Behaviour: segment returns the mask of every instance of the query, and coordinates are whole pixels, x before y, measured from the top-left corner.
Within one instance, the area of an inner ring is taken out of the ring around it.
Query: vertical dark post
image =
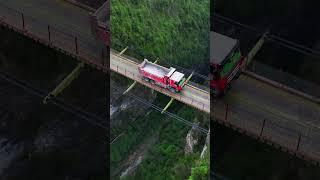
[[[76,54],[78,54],[78,41],[76,36],[75,38],[75,46]]]
[[[105,59],[104,54],[104,49],[102,47],[101,51],[102,65],[104,68],[105,64],[104,57]]]
[[[21,12],[22,22],[23,29],[25,29],[25,25],[24,14],[22,13]]]
[[[229,106],[227,103],[226,105],[225,117],[225,121],[227,121],[228,116],[228,112]]]
[[[51,42],[51,38],[50,25],[48,25],[48,38],[50,44]]]
[[[301,138],[301,134],[300,132],[297,145],[296,150],[297,151],[298,151],[300,143]]]
[[[260,135],[261,137],[264,129],[266,119],[264,119],[263,122],[262,127],[260,133]]]

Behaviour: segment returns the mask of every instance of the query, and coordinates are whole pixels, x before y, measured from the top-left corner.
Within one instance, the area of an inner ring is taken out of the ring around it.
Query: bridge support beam
[[[138,81],[134,81],[127,89],[127,90],[123,92],[123,95],[130,91],[136,84],[137,82]],[[153,62],[156,64],[158,61],[158,59],[155,60],[157,61]],[[119,54],[120,54],[120,53],[119,52]]]
[[[172,97],[171,99],[165,107],[161,112],[162,113],[164,113],[169,107],[172,103],[174,99]]]
[[[123,95],[130,91],[135,85],[136,85],[137,81],[134,81],[127,89],[127,90],[123,92]]]
[[[250,51],[247,56],[245,60],[245,68],[250,64],[252,60],[255,56],[257,53],[261,48],[265,41],[265,39],[268,33],[268,32],[269,31],[265,32],[255,45]]]
[[[125,48],[120,52],[118,54],[120,57],[128,48],[128,46]]]
[[[77,65],[77,66],[62,82],[53,90],[44,98],[43,103],[46,104],[49,99],[53,97],[55,97],[60,93],[67,87],[71,84],[71,82],[79,76],[81,68],[84,66],[84,62],[82,62]]]
[[[193,75],[194,74],[194,70],[189,76],[184,83],[183,87],[184,86],[189,82],[189,81]]]

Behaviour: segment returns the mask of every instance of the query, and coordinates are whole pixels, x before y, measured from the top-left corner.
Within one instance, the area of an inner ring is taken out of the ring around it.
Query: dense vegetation
[[[209,58],[209,1],[183,0],[143,0],[139,1],[133,0],[115,0],[111,2],[111,46],[118,49],[130,46],[136,50],[136,56],[141,55],[137,58],[159,58],[162,60],[182,66],[189,66],[207,62]]]
[[[157,132],[158,128],[164,123],[161,119],[161,115],[157,112],[153,112],[148,115],[144,117],[137,118],[134,122],[134,123],[127,126],[125,130],[118,130],[120,135],[121,131],[125,133],[113,144],[111,146],[110,160],[111,170],[114,174],[115,175],[119,173],[119,163],[126,159],[129,154],[133,152],[138,145],[147,137],[149,137],[153,135]],[[130,116],[128,113],[128,117]]]
[[[201,143],[194,153],[185,154],[184,150],[185,142],[185,138],[187,133],[190,128],[177,121],[173,119],[168,119],[163,122],[159,132],[158,138],[158,142],[148,150],[145,160],[139,165],[137,169],[132,176],[128,176],[124,179],[189,179],[208,179],[209,162],[209,158],[208,154],[203,160],[199,160],[201,149],[204,143]],[[179,116],[184,117],[195,117],[194,111],[193,111],[186,107],[183,107],[178,113]]]
[[[143,0],[139,1],[133,0],[115,0],[111,2],[111,45],[113,49],[120,50],[129,45],[127,54],[137,58],[147,58],[151,60],[159,58],[161,62],[187,67],[196,66],[205,66],[209,58],[209,1],[183,0]],[[208,173],[209,161],[207,155],[205,160],[199,160],[201,149],[204,143],[203,140],[192,154],[184,154],[185,138],[190,127],[184,125],[157,112],[152,112],[143,117],[138,118],[126,129],[126,133],[118,139],[115,143],[111,145],[111,172],[116,172],[111,177],[118,177],[123,169],[119,169],[131,154],[150,139],[155,138],[157,142],[151,146],[144,155],[145,157],[134,173],[125,177],[127,179],[189,179],[200,179],[196,177],[207,179]],[[196,120],[197,115],[193,109],[172,104],[170,109],[189,120],[201,121],[202,125],[209,124],[209,120],[201,117]],[[162,101],[167,102],[167,98],[159,96],[156,100],[157,102]]]
[[[155,177],[159,179],[187,179],[193,172],[194,176],[208,177],[209,158],[207,155],[203,161],[198,160],[204,143],[205,136],[200,135],[200,142],[191,154],[184,154],[185,138],[190,127],[164,115],[156,111],[150,111],[144,116],[138,118],[128,126],[120,129],[112,129],[113,131],[126,132],[111,145],[111,177],[114,178],[119,177],[124,170],[123,164],[127,162],[130,155],[136,152],[144,156],[144,159],[132,175],[125,176],[125,179],[154,179],[150,177]],[[208,117],[201,115],[197,115],[196,111],[188,107],[181,107],[178,102],[169,107],[172,111],[177,112],[177,115],[186,119],[200,122],[201,126],[209,123]],[[167,98],[162,95],[157,97],[156,102],[167,102]],[[141,147],[147,150],[144,152],[140,152]]]

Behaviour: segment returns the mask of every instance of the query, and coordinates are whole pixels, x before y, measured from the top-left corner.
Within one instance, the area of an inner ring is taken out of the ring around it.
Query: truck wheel
[[[149,79],[145,77],[143,77],[143,80],[147,82],[149,82]]]
[[[148,81],[152,84],[155,84],[155,81],[151,79]]]
[[[169,88],[169,91],[173,93],[176,93],[176,90],[173,88]]]

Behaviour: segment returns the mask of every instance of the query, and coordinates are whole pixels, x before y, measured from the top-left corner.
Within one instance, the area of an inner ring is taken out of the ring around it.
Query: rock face
[[[201,153],[200,158],[203,159],[204,157],[204,155],[208,148],[207,148],[210,142],[210,130],[209,128],[209,133],[207,134],[206,141]]]
[[[196,132],[195,131],[195,127],[193,126],[189,131],[186,137],[185,153],[188,154],[188,153],[192,153],[194,148],[194,146],[198,144],[198,136]]]

